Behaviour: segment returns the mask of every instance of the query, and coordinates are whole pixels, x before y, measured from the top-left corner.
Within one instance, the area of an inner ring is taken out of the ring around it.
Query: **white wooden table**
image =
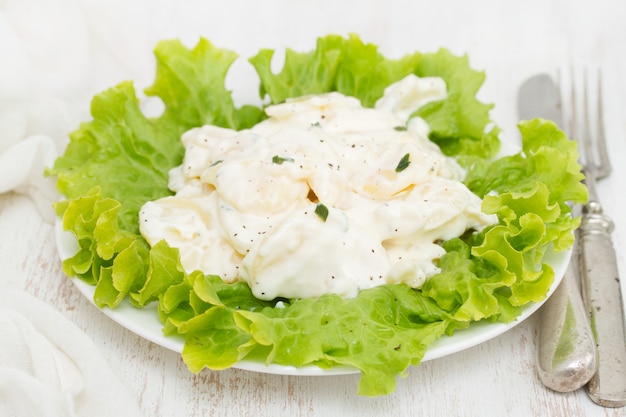
[[[140,338],[108,318],[84,299],[62,272],[54,241],[53,225],[43,222],[29,199],[15,194],[0,195],[0,284],[23,289],[55,307],[92,338],[140,404],[146,416],[362,416],[626,416],[626,409],[605,409],[592,403],[583,390],[567,394],[554,393],[541,385],[535,369],[536,316],[491,341],[465,351],[412,368],[407,378],[399,381],[396,393],[375,399],[356,396],[358,375],[323,377],[280,376],[236,370],[190,374],[179,355]],[[444,46],[459,54],[467,53],[474,68],[486,70],[488,79],[479,96],[485,101],[497,103],[492,116],[503,129],[502,139],[517,141],[515,101],[518,85],[533,73],[577,66],[601,67],[605,78],[605,118],[614,170],[612,176],[600,184],[600,196],[606,211],[617,223],[614,239],[621,276],[626,277],[626,200],[623,181],[626,176],[626,42],[626,3],[622,1],[533,1],[520,2],[490,1],[354,1],[320,0],[313,2],[274,0],[263,2],[226,1],[216,2],[188,1],[184,7],[164,0],[131,2],[133,11],[146,27],[147,41],[176,37],[193,44],[201,34],[217,45],[237,51],[243,58],[253,55],[260,47],[312,49],[316,37],[330,33],[358,33],[365,41],[379,44],[383,53],[394,58],[416,50],[431,51]]]

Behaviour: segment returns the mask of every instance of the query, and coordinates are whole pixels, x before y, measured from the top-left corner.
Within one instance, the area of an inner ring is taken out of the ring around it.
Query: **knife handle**
[[[583,387],[595,373],[597,368],[597,354],[595,342],[577,281],[576,267],[577,261],[574,255],[560,284],[539,311],[539,321],[537,347],[537,367],[538,375],[545,386],[559,392],[571,392]]]
[[[624,314],[616,256],[611,239],[611,233],[614,227],[613,223],[607,216],[603,215],[600,206],[592,201],[584,207],[580,230],[581,270],[581,286],[595,337],[598,353],[598,370],[587,385],[587,390],[591,399],[598,404],[607,407],[620,407],[626,405],[626,343],[624,323]]]

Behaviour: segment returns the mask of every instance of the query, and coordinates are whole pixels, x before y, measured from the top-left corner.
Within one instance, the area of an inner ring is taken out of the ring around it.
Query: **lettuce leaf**
[[[485,74],[471,69],[467,57],[457,57],[444,48],[434,53],[413,53],[396,60],[386,59],[375,45],[363,43],[358,36],[353,35],[346,39],[336,36],[320,38],[314,51],[306,53],[297,53],[290,49],[286,51],[284,67],[278,75],[271,72],[272,50],[262,50],[250,60],[259,74],[261,82],[260,93],[262,97],[268,95],[272,103],[279,103],[290,97],[336,91],[358,98],[364,107],[372,107],[383,94],[386,87],[410,74],[442,77],[446,82],[449,95],[443,100],[429,103],[418,110],[415,115],[427,121],[431,129],[430,138],[448,155],[456,156],[488,158],[492,157],[499,151],[498,128],[486,129],[490,123],[489,111],[493,106],[479,102],[475,96],[485,78]]]
[[[70,198],[84,196],[94,187],[99,187],[103,197],[114,199],[122,203],[119,208],[120,228],[138,234],[137,212],[145,202],[171,194],[167,187],[168,170],[180,163],[184,150],[180,140],[181,134],[190,128],[207,124],[239,129],[255,125],[263,116],[262,110],[253,106],[235,107],[231,94],[224,86],[225,75],[237,56],[232,52],[214,47],[209,41],[202,39],[193,50],[189,50],[179,41],[160,42],[156,47],[157,71],[154,84],[145,90],[146,95],[160,98],[165,106],[163,114],[154,120],[142,115],[133,83],[126,81],[95,96],[91,104],[92,121],[83,124],[70,135],[70,142],[64,155],[56,160],[52,172],[57,178],[57,187],[62,194]]]
[[[269,69],[274,51],[262,50],[249,60],[260,77],[260,96],[274,103],[299,95],[337,91],[357,97],[366,106],[372,106],[388,85],[409,74],[443,77],[448,87],[448,97],[420,108],[415,115],[424,118],[431,127],[431,139],[467,168],[466,185],[483,198],[483,212],[498,214],[499,224],[443,243],[446,252],[439,264],[442,272],[428,280],[420,291],[401,285],[387,285],[368,290],[349,300],[331,294],[317,299],[263,301],[255,299],[246,283],[225,284],[218,276],[184,272],[177,251],[162,241],[151,248],[138,232],[138,210],[147,201],[171,194],[167,187],[167,172],[182,161],[181,134],[190,128],[209,123],[236,129],[246,129],[264,118],[263,108],[251,106],[236,108],[224,81],[236,55],[203,39],[191,50],[175,40],[163,41],[156,46],[157,69],[155,83],[144,92],[163,101],[165,111],[157,118],[143,116],[132,82],[124,82],[95,96],[91,105],[93,119],[71,134],[68,149],[49,172],[57,177],[58,190],[68,198],[55,206],[65,228],[77,236],[78,253],[62,262],[65,273],[96,286],[94,300],[99,307],[115,308],[126,297],[139,308],[156,301],[164,334],[186,338],[182,356],[191,371],[228,368],[243,359],[294,366],[351,367],[361,371],[358,393],[369,396],[392,393],[398,376],[406,375],[407,367],[418,365],[431,343],[479,320],[512,321],[527,303],[544,299],[555,275],[543,258],[548,250],[561,251],[571,247],[578,219],[572,217],[568,202],[579,203],[586,199],[576,148],[553,123],[539,119],[519,124],[524,147],[518,155],[492,160],[499,148],[498,130],[488,116],[492,106],[477,101],[476,93],[484,81],[484,74],[470,68],[467,57],[456,57],[444,48],[434,53],[414,53],[396,60],[386,59],[374,45],[363,43],[357,35],[343,37],[332,35],[318,39],[315,50],[305,53],[287,50],[283,69],[276,75]]]
[[[347,39],[333,35],[318,39],[316,50],[306,53],[299,53],[287,48],[284,67],[279,74],[273,74],[270,67],[274,51],[267,49],[262,50],[249,60],[258,72],[261,80],[260,93],[262,97],[268,95],[272,103],[280,103],[291,97],[335,91],[360,99],[363,106],[373,107],[376,101],[383,95],[385,87],[414,72],[422,54],[415,53],[396,60],[386,59],[379,53],[376,46],[371,44],[364,44],[358,36],[352,35]]]

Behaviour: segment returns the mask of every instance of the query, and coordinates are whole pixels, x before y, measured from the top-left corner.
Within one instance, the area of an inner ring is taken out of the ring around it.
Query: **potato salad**
[[[248,59],[258,77],[261,105],[236,104],[225,80],[238,54],[202,38],[191,49],[178,39],[159,41],[155,47],[156,73],[153,84],[142,91],[164,105],[160,115],[145,115],[133,80],[124,81],[92,97],[92,120],[80,124],[50,172],[65,199],[54,205],[61,227],[76,238],[75,253],[63,259],[63,272],[94,288],[92,302],[101,309],[131,305],[157,316],[163,327],[157,333],[184,342],[180,355],[191,372],[264,364],[292,369],[354,369],[360,372],[357,393],[366,397],[390,394],[409,367],[418,365],[437,340],[457,337],[455,332],[488,320],[478,333],[516,320],[530,303],[543,301],[557,280],[554,259],[566,260],[579,221],[570,208],[588,199],[576,145],[553,122],[542,119],[520,121],[521,149],[501,157],[500,128],[490,115],[493,104],[481,102],[476,96],[487,75],[470,67],[468,56],[456,56],[443,47],[433,53],[416,51],[391,60],[356,34],[318,37],[315,48],[307,52],[285,48],[282,70],[272,64],[276,49],[264,48]],[[119,308],[120,316],[130,314],[127,308]]]
[[[335,92],[296,98],[265,108],[268,118],[251,128],[240,131],[208,125],[187,131],[182,137],[185,153],[183,163],[169,172],[169,188],[176,194],[145,203],[139,214],[140,232],[152,246],[163,240],[180,251],[180,262],[187,272],[199,270],[206,274],[219,275],[225,282],[246,281],[258,299],[293,298],[314,298],[330,292],[348,298],[356,296],[360,290],[386,284],[404,283],[416,289],[438,271],[437,261],[445,252],[438,243],[462,234],[469,229],[480,229],[497,221],[496,216],[481,213],[481,200],[461,182],[465,174],[455,160],[446,156],[428,138],[428,126],[421,118],[409,118],[419,105],[446,97],[445,83],[441,78],[410,75],[387,88],[373,109],[362,107],[358,99]]]

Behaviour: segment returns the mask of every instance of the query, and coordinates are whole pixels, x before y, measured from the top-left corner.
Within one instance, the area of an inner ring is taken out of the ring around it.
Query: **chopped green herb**
[[[311,123],[312,128],[313,127],[321,127],[321,123],[319,121],[315,121],[317,122]]]
[[[214,162],[209,166],[211,167],[215,166],[223,162],[223,160],[218,160]]]
[[[318,203],[316,206],[315,210],[315,214],[319,217],[325,222],[327,219],[329,213],[328,209],[324,204]]]
[[[394,130],[399,131],[407,131],[407,127],[405,126],[396,126],[395,125]]]
[[[292,158],[280,157],[278,155],[274,155],[272,159],[272,162],[280,165],[281,164],[284,162],[294,162],[294,159]]]
[[[395,169],[396,172],[400,172],[406,169],[410,164],[410,155],[411,154],[407,153],[401,159]]]

